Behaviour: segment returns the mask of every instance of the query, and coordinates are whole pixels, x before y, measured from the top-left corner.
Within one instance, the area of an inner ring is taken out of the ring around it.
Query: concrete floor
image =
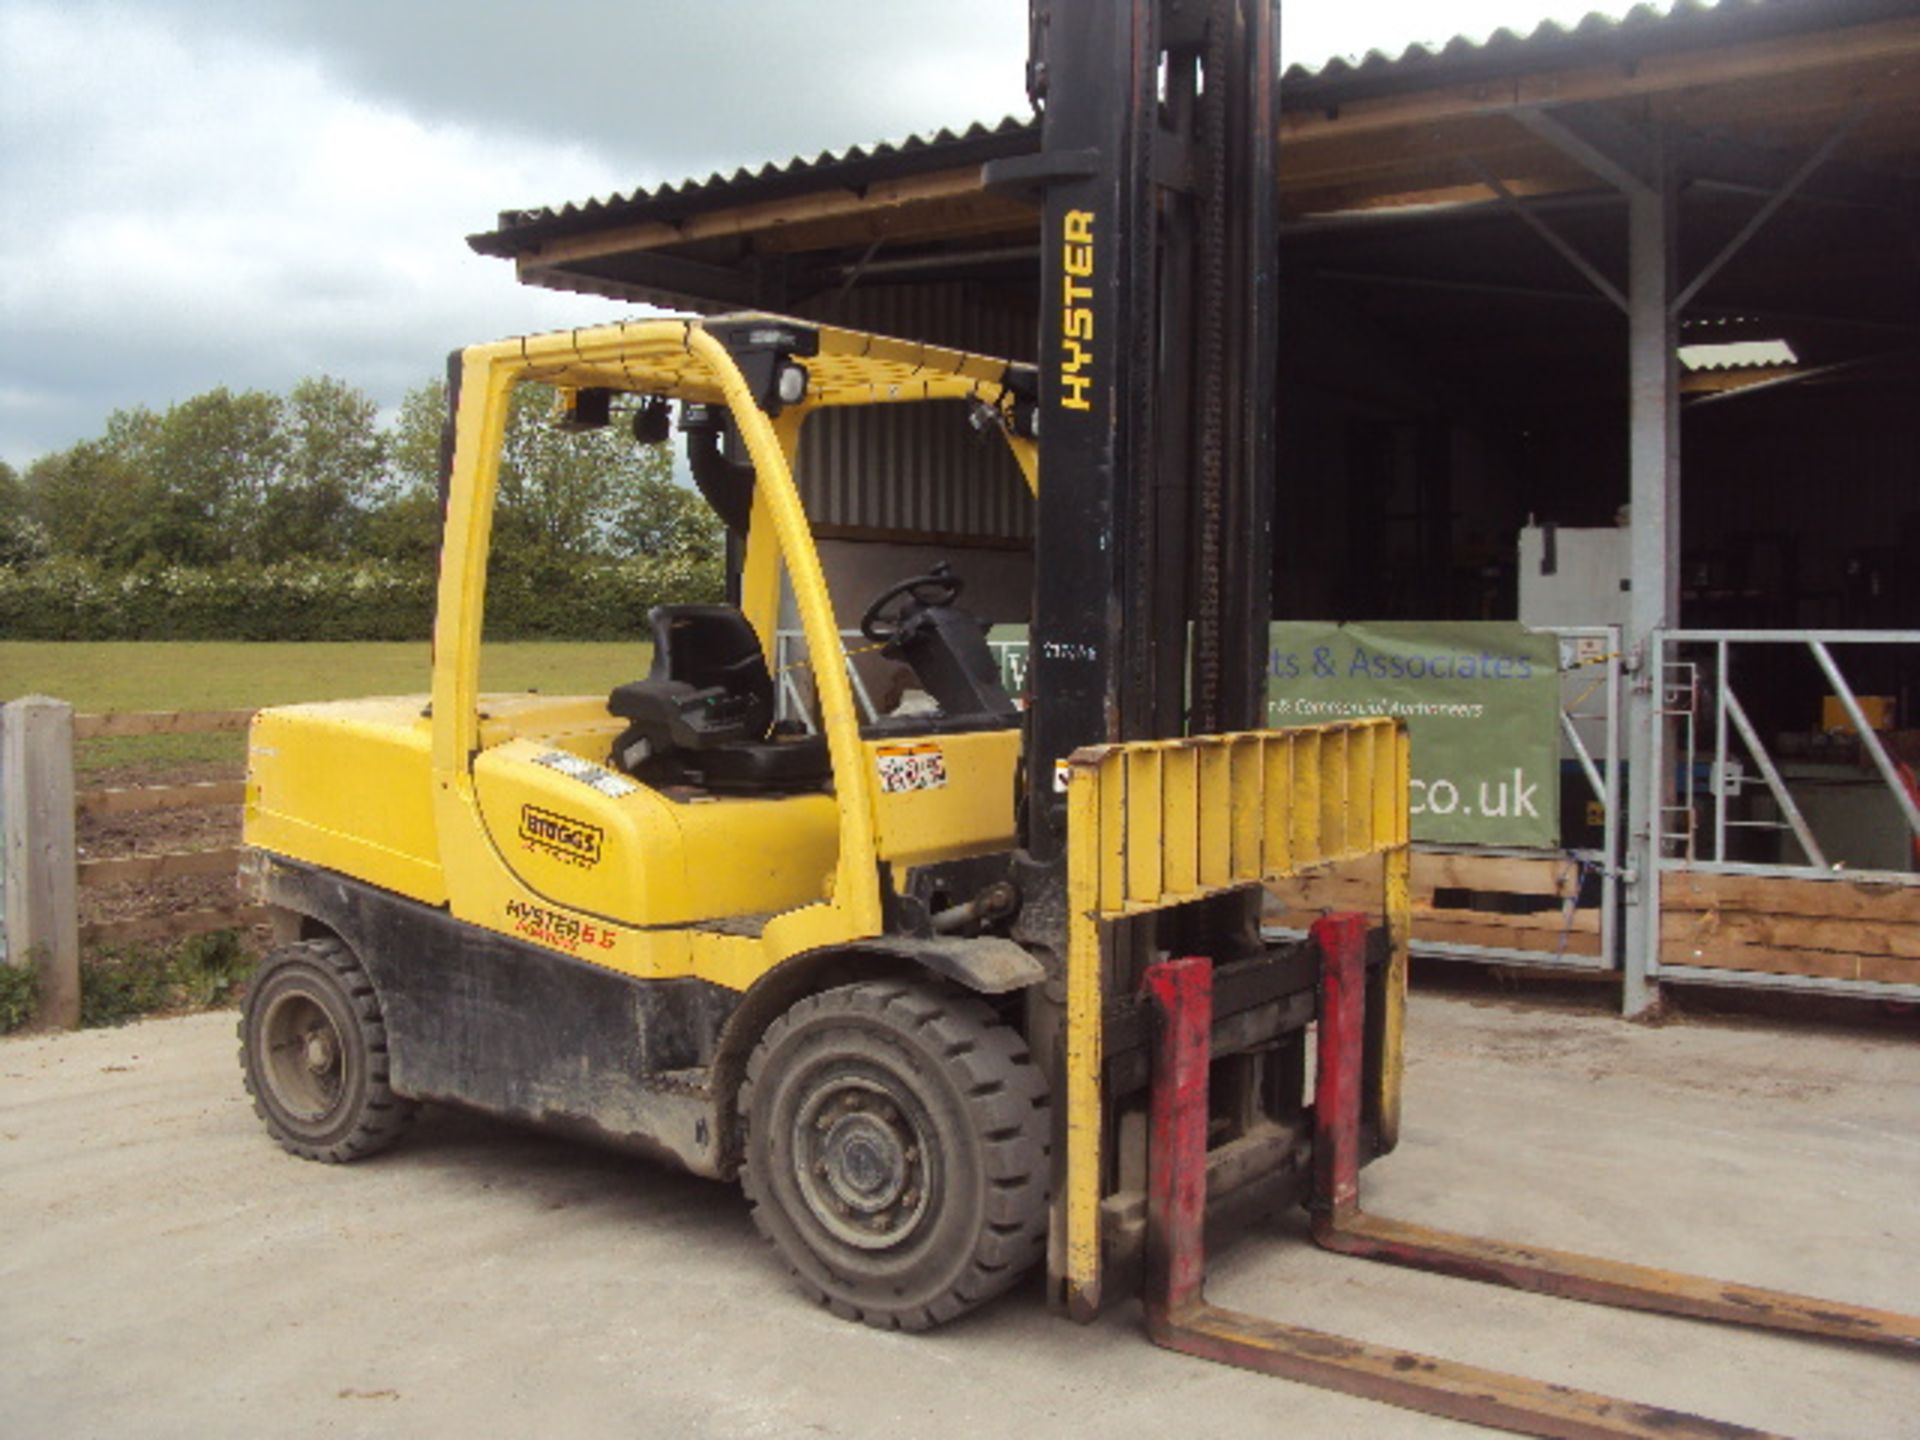
[[[947,1331],[912,1339],[846,1326],[800,1301],[755,1235],[737,1191],[444,1111],[429,1114],[399,1150],[357,1167],[322,1167],[284,1157],[257,1128],[235,1070],[233,1015],[214,1014],[66,1036],[0,1040],[0,1431],[10,1436],[787,1436],[1420,1437],[1475,1434],[1472,1429],[1179,1357],[1148,1345],[1133,1306],[1084,1330],[1044,1312],[1033,1285]],[[1400,1153],[1365,1172],[1368,1208],[1395,1216],[1897,1308],[1920,1308],[1920,1053],[1910,1040],[1751,1023],[1636,1028],[1605,1015],[1418,994],[1412,1006],[1406,1137]],[[1247,1240],[1215,1260],[1211,1298],[1241,1309],[1818,1440],[1920,1435],[1920,1360],[1575,1305],[1323,1255],[1289,1232]]]

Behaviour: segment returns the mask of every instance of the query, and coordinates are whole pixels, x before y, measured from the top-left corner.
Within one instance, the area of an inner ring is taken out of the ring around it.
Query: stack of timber
[[[1600,913],[1597,903],[1581,905],[1582,867],[1572,858],[1560,855],[1515,856],[1415,850],[1411,863],[1412,950],[1450,944],[1528,952],[1553,961],[1580,959],[1600,963]],[[1378,861],[1326,867],[1268,887],[1266,922],[1290,929],[1303,929],[1323,912],[1353,910],[1378,920],[1382,913],[1382,881]]]
[[[1920,983],[1920,884],[1860,883],[1839,875],[1812,877],[1737,875],[1680,870],[1667,872],[1662,879],[1662,964],[1886,983]]]

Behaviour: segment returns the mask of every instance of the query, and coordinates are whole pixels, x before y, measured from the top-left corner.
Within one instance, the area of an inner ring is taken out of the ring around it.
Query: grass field
[[[0,700],[38,693],[69,701],[78,712],[235,709],[312,700],[427,691],[431,650],[427,643],[65,642],[0,641]],[[510,642],[484,647],[481,680],[483,690],[604,694],[616,684],[645,675],[652,647],[644,643]],[[94,742],[82,746],[76,763],[83,772],[127,764],[182,765],[238,762],[243,757],[243,735],[169,736]]]

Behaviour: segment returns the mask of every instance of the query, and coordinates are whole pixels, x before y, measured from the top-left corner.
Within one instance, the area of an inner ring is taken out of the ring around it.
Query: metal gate
[[[1646,900],[1660,916],[1657,953],[1627,956],[1648,978],[1910,1000],[1920,998],[1920,799],[1911,757],[1902,760],[1892,722],[1917,698],[1908,691],[1920,654],[1920,631],[1692,630],[1665,631],[1654,640],[1663,724],[1656,727],[1656,767],[1664,782]],[[1810,693],[1822,695],[1822,714],[1796,714],[1775,695],[1798,701]],[[1782,724],[1782,709],[1805,729]]]

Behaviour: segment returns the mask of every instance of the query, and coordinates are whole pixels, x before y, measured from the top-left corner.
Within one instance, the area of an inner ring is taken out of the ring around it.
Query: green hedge
[[[114,573],[87,562],[53,561],[26,569],[0,569],[0,637],[27,640],[417,640],[430,635],[437,583],[430,567],[379,561],[290,563],[205,569],[166,567]],[[724,582],[718,563],[678,557],[645,557],[620,561],[497,561],[490,575],[486,627],[489,638],[610,640],[646,635],[646,612],[655,604],[710,601],[719,598]]]

